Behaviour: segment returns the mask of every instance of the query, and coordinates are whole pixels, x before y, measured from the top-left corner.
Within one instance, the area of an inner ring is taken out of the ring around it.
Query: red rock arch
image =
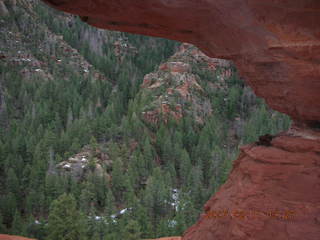
[[[291,116],[295,123],[290,131],[274,138],[268,146],[258,146],[254,144],[243,148],[239,157],[235,162],[230,177],[217,194],[208,201],[204,209],[204,213],[196,224],[185,232],[182,240],[203,240],[207,239],[224,240],[249,239],[256,240],[295,239],[316,240],[320,239],[320,77],[320,0],[314,0],[43,0],[57,9],[81,16],[82,20],[96,27],[162,37],[191,43],[199,47],[209,56],[230,59],[235,62],[242,75],[258,96],[263,97],[272,108]],[[228,210],[226,217],[216,218],[210,212]],[[250,211],[256,212],[256,217],[249,215]],[[290,212],[292,219],[286,218]]]

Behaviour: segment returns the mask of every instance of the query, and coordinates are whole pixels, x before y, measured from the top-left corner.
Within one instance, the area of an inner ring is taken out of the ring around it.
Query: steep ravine
[[[227,1],[223,0],[198,1],[180,0],[172,2],[159,0],[151,1],[111,0],[107,1],[79,0],[47,0],[46,2],[61,10],[82,16],[83,20],[96,27],[170,38],[195,44],[210,56],[230,59],[234,61],[247,82],[255,91],[257,95],[263,97],[272,108],[291,116],[295,123],[290,131],[274,137],[264,137],[257,143],[243,148],[239,158],[235,162],[229,179],[213,197],[205,205],[203,215],[198,222],[184,233],[182,239],[187,240],[222,239],[234,240],[247,239],[263,240],[272,239],[294,239],[317,240],[320,236],[320,145],[319,141],[320,103],[320,66],[320,34],[319,30],[320,14],[320,2],[316,0],[303,1],[297,0],[252,1],[238,0]]]

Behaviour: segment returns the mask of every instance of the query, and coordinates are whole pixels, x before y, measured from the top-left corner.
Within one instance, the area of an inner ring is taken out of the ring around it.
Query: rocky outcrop
[[[272,239],[300,239],[315,240],[319,239],[320,232],[320,138],[313,140],[307,139],[289,134],[284,134],[274,138],[261,138],[259,142],[242,148],[240,156],[234,163],[233,169],[228,180],[221,188],[218,193],[207,202],[204,208],[204,212],[196,225],[187,230],[183,238],[185,240],[195,239],[200,240],[208,239],[223,240]]]
[[[160,65],[157,71],[147,74],[144,78],[142,86],[142,99],[151,99],[150,102],[144,100],[143,107],[143,119],[150,123],[157,124],[161,118],[166,123],[170,117],[178,121],[183,117],[189,116],[194,118],[200,124],[204,123],[206,118],[212,114],[212,107],[207,94],[216,91],[217,89],[222,90],[227,88],[226,80],[230,79],[232,75],[232,65],[229,61],[218,59],[210,58],[204,54],[197,48],[189,44],[183,43],[176,53],[168,59],[168,61]],[[208,82],[200,73],[209,75],[215,78],[215,81]],[[208,89],[204,89],[203,87],[205,80],[208,85]]]
[[[43,0],[55,8],[81,16],[84,21],[96,27],[169,38],[194,44],[204,51],[208,56],[233,60],[243,76],[258,96],[263,97],[272,108],[289,115],[294,119],[294,125],[290,131],[274,138],[267,136],[256,144],[244,147],[240,156],[235,162],[229,179],[205,206],[205,212],[194,226],[187,230],[182,239],[186,240],[223,239],[233,240],[250,239],[254,240],[291,239],[319,240],[320,235],[320,162],[320,144],[319,140],[320,118],[320,27],[320,2],[316,0],[275,0],[271,1],[253,0],[209,0],[205,1],[183,0],[168,1],[164,0],[145,1],[119,0],[98,1],[88,0]],[[162,67],[177,72],[187,70],[186,66],[173,65]]]
[[[64,161],[63,161],[56,165],[56,169],[58,170],[58,174],[63,175],[70,176],[79,181],[84,179],[89,173],[93,173],[100,177],[104,177],[110,179],[109,173],[104,169],[111,165],[111,161],[108,155],[102,151],[97,147],[95,150],[88,146],[85,146],[82,151],[76,154]]]

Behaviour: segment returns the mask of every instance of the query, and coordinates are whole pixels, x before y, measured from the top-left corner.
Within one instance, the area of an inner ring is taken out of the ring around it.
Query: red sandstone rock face
[[[147,1],[117,0],[100,1],[86,0],[43,0],[55,7],[55,8],[81,16],[83,20],[96,27],[162,37],[173,39],[194,44],[212,57],[232,59],[236,64],[249,85],[253,88],[258,96],[264,97],[271,107],[281,112],[287,113],[296,120],[302,121],[318,121],[320,117],[320,64],[320,13],[320,0],[314,0],[218,0],[151,0]]]
[[[27,238],[16,236],[10,235],[0,234],[0,240],[32,240],[34,239]]]
[[[182,240],[202,240],[206,239],[223,240],[246,240],[251,239],[268,240],[272,239],[283,240],[291,239],[320,240],[320,140],[312,140],[286,135],[274,138],[269,147],[265,146],[249,145],[242,148],[240,156],[234,163],[234,167],[228,180],[221,188],[218,193],[207,202],[204,208],[205,212],[200,218],[197,224],[187,230]]]

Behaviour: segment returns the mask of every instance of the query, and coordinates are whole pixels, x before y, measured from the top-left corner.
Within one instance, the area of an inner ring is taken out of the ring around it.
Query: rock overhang
[[[245,209],[254,206],[262,213],[275,206],[281,210],[292,210],[297,215],[294,223],[281,219],[274,219],[264,214],[260,219],[252,219],[248,222],[241,220],[224,218],[220,219],[206,218],[204,214],[197,223],[186,231],[182,239],[231,239],[279,239],[300,238],[311,240],[319,239],[319,209],[318,178],[319,174],[320,100],[320,0],[274,0],[270,1],[260,0],[171,0],[104,0],[43,0],[57,9],[80,16],[82,20],[96,27],[166,38],[194,44],[211,57],[233,60],[242,75],[258,96],[263,97],[271,108],[292,116],[294,123],[292,128],[286,133],[270,139],[270,144],[263,146],[252,145],[244,147],[238,159],[234,163],[230,177],[215,196],[210,199],[205,206],[205,211],[223,208]]]
[[[90,0],[43,0],[54,8],[80,16],[82,20],[95,27],[167,38],[194,44],[211,57],[218,57],[233,60],[248,84],[252,87],[258,96],[263,97],[272,108],[289,115],[296,121],[308,124],[320,119],[320,24],[320,2],[316,0],[276,0],[272,1],[258,0],[226,0],[177,0],[173,1],[161,0],[143,1],[121,0],[96,1]]]

